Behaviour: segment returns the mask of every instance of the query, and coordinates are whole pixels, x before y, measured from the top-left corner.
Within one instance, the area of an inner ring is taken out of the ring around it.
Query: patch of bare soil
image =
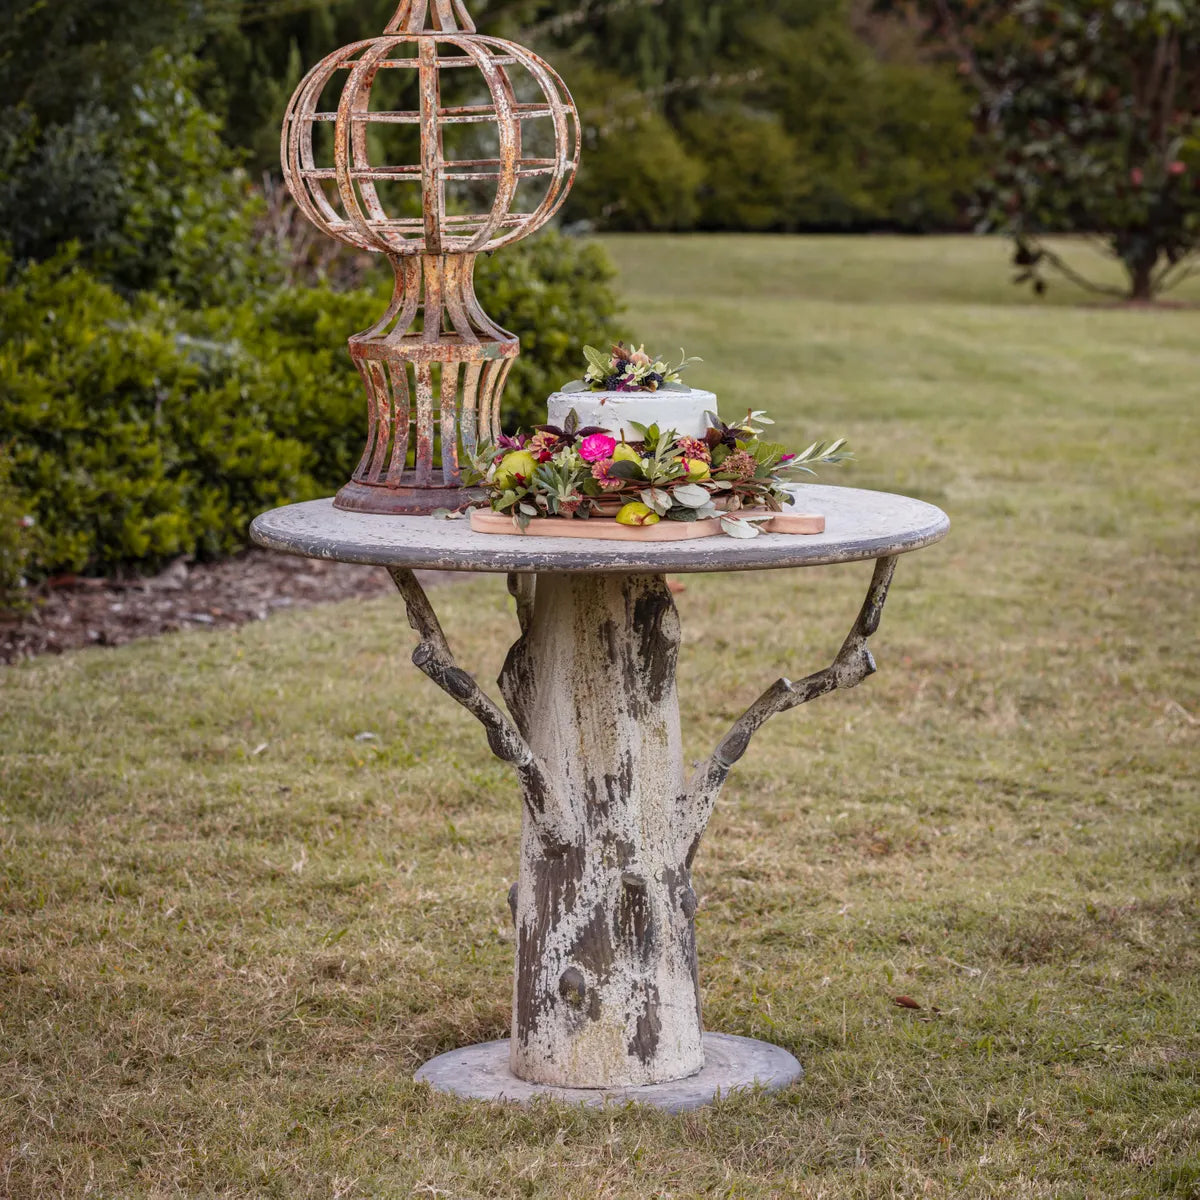
[[[21,659],[93,645],[116,646],[141,638],[183,629],[235,625],[265,618],[274,610],[393,592],[393,586],[385,568],[328,562],[251,549],[234,558],[214,563],[193,563],[181,558],[157,576],[124,580],[70,576],[54,578],[37,590],[32,611],[24,614],[0,614],[0,662],[11,663]],[[417,572],[426,585],[452,581],[463,576],[448,572]]]

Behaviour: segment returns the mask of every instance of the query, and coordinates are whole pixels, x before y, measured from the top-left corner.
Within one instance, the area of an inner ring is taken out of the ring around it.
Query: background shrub
[[[365,440],[366,406],[361,384],[345,349],[348,335],[373,323],[387,303],[387,282],[340,293],[327,286],[273,288],[233,306],[192,309],[149,293],[128,299],[68,255],[20,268],[5,263],[0,290],[0,393],[17,507],[35,517],[37,534],[28,568],[30,574],[151,568],[176,554],[223,555],[244,546],[249,521],[266,507],[332,493],[349,478]],[[607,259],[600,249],[549,233],[481,263],[478,290],[485,308],[505,326],[523,331],[523,348],[506,393],[506,421],[527,423],[543,413],[546,394],[580,373],[580,340],[609,338],[616,309]]]
[[[152,564],[182,552],[217,554],[243,545],[247,523],[260,508],[317,492],[299,441],[273,433],[266,411],[273,398],[239,345],[199,345],[184,332],[172,307],[146,298],[133,303],[68,259],[60,258],[10,274],[0,294],[0,375],[14,486],[37,523],[35,571],[111,571],[135,564]]]
[[[32,516],[26,511],[22,497],[12,484],[12,460],[6,448],[0,446],[0,612],[24,610],[28,603],[26,571],[32,542]]]
[[[263,206],[238,166],[240,158],[222,142],[219,120],[202,108],[193,88],[200,69],[194,57],[150,50],[113,100],[81,97],[79,108],[60,121],[48,121],[27,106],[0,111],[0,231],[17,262],[48,260],[68,243],[75,244],[77,260],[126,295],[149,289],[167,292],[184,305],[231,303],[280,278],[278,259],[259,243],[255,224]]]

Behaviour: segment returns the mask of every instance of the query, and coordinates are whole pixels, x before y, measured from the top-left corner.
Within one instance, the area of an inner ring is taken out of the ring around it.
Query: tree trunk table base
[[[877,629],[899,555],[944,537],[949,522],[937,508],[905,497],[814,486],[804,491],[828,515],[826,532],[808,537],[708,538],[695,543],[565,542],[540,536],[500,537],[473,532],[466,523],[346,513],[317,501],[260,516],[252,529],[259,543],[295,553],[385,564],[402,597],[418,640],[411,662],[483,725],[491,751],[516,771],[523,808],[519,871],[508,897],[516,944],[511,1039],[449,1052],[426,1064],[416,1077],[455,1095],[525,1101],[541,1096],[591,1105],[632,1100],[672,1110],[694,1108],[739,1088],[782,1089],[802,1074],[799,1062],[786,1050],[750,1039],[702,1031],[692,866],[723,784],[761,726],[774,716],[862,682],[877,669],[867,643]],[[685,762],[676,679],[681,623],[664,575],[670,570],[737,570],[875,559],[865,600],[830,664],[799,679],[779,678],[744,710],[708,755],[689,768]],[[459,664],[414,568],[507,569],[520,632],[499,675],[502,706]]]
[[[539,1098],[592,1107],[633,1102],[675,1113],[698,1108],[736,1091],[760,1089],[769,1093],[783,1089],[803,1076],[803,1067],[791,1053],[769,1043],[733,1035],[706,1032],[703,1036],[704,1065],[698,1073],[683,1079],[634,1087],[595,1089],[535,1084],[518,1078],[510,1068],[510,1041],[506,1039],[457,1049],[435,1057],[417,1071],[416,1081],[428,1083],[435,1091],[466,1098],[527,1104]]]

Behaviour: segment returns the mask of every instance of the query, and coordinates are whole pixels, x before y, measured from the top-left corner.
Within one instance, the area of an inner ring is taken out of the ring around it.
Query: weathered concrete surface
[[[694,923],[696,899],[677,828],[684,776],[676,677],[680,630],[676,607],[662,575],[539,574],[522,636],[508,655],[500,681],[509,710],[540,770],[534,796],[526,789],[520,870],[515,902],[517,942],[511,1068],[523,1080],[568,1087],[632,1086],[683,1078],[702,1069],[701,1021]],[[547,830],[548,813],[570,813],[569,820]]]
[[[415,1078],[430,1085],[434,1090],[474,1099],[529,1103],[539,1098],[594,1107],[632,1102],[676,1112],[697,1108],[737,1091],[757,1088],[777,1092],[799,1079],[804,1071],[796,1058],[784,1049],[757,1040],[732,1035],[709,1033],[703,1035],[704,1064],[699,1072],[684,1079],[638,1087],[597,1089],[559,1087],[527,1082],[514,1075],[509,1067],[509,1041],[501,1040],[450,1051],[431,1060],[417,1071]]]
[[[251,538],[264,547],[309,557],[422,569],[494,572],[551,572],[674,573],[763,569],[817,565],[885,557],[915,550],[942,539],[950,527],[942,510],[916,499],[886,493],[822,485],[798,485],[797,500],[803,511],[826,515],[826,532],[815,535],[768,534],[749,540],[721,537],[674,543],[636,543],[491,535],[472,532],[467,521],[354,513],[334,509],[331,500],[317,500],[273,510],[258,517],[251,526]]]

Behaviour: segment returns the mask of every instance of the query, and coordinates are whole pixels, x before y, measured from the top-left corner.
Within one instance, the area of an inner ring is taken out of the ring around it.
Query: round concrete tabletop
[[[748,540],[724,536],[655,543],[475,533],[466,520],[365,514],[335,509],[330,499],[310,501],[269,511],[256,518],[250,530],[253,540],[264,547],[303,556],[344,562],[436,570],[490,572],[551,572],[674,573],[771,569],[837,563],[890,556],[914,550],[942,539],[950,527],[943,511],[920,500],[887,493],[824,485],[796,486],[796,512],[824,514],[827,528],[820,535],[764,534]]]

